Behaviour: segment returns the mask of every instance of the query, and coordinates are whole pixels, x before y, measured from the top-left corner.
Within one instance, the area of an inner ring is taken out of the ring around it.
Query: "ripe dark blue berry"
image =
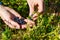
[[[26,24],[26,23],[23,18],[21,19],[18,18],[20,17],[15,17],[14,20],[16,22],[19,24]]]

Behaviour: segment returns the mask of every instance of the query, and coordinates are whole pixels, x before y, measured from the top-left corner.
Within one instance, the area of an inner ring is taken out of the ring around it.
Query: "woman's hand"
[[[21,18],[21,17],[17,12],[12,9],[8,7],[0,6],[0,15],[2,19],[10,28],[14,28],[18,29],[22,28],[22,29],[26,28],[26,24],[22,25],[19,24],[13,20],[12,20],[15,16]],[[29,23],[30,26],[33,26],[34,24],[34,22],[30,20],[26,19],[23,21],[27,21],[25,22]]]
[[[38,5],[37,9],[38,7],[38,11],[39,13],[43,11],[43,0],[27,0],[30,10],[29,16],[30,15],[31,16],[33,14],[34,10],[34,6]],[[33,16],[34,21],[36,18],[36,16],[39,16],[36,14],[34,15]]]

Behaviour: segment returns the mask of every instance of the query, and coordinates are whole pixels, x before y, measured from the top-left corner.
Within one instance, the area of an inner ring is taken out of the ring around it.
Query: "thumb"
[[[34,5],[30,5],[29,9],[30,7],[30,11],[29,16],[31,16],[33,14],[34,10]]]

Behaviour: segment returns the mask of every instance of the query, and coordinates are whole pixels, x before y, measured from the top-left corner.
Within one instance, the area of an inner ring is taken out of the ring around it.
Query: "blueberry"
[[[19,19],[19,17],[15,17],[14,20],[16,22],[19,24],[26,24],[26,23],[23,18]]]

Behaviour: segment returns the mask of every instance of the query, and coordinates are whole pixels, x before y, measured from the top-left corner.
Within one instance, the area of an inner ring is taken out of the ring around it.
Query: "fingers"
[[[4,11],[6,11],[6,14],[5,15],[4,14],[2,19],[5,19],[6,21],[4,21],[10,28],[16,28],[16,29],[20,29],[21,26],[22,29],[26,28],[26,24],[23,25],[20,25],[17,22],[14,22],[13,20],[11,20],[9,16],[11,16],[10,13],[8,12],[9,10],[13,14],[17,16],[20,17],[20,15],[16,12],[14,10],[7,7],[4,7],[5,10]],[[30,26],[30,24],[33,25],[34,24],[33,21],[26,20],[27,23],[29,23]],[[7,12],[6,10],[8,10]],[[5,16],[6,15],[6,17]],[[3,11],[2,12],[3,12]],[[8,14],[9,14],[9,15]],[[8,16],[7,15],[8,15]],[[7,18],[6,18],[7,17]],[[8,19],[8,20],[7,20]]]
[[[20,29],[20,28],[19,24],[10,19],[11,16],[9,12],[7,12],[6,8],[5,10],[3,6],[0,6],[0,12],[2,16],[0,17],[4,20],[7,20],[3,22],[7,23],[6,24],[12,28],[15,28],[16,26],[16,29]]]
[[[29,16],[31,16],[31,15],[34,11],[34,5],[33,0],[27,0],[29,6],[29,10],[30,10]]]
[[[27,22],[27,25],[28,23],[30,27],[34,26],[36,24],[34,22],[28,19],[23,20]]]
[[[7,21],[3,21],[11,28],[16,28],[8,22]]]
[[[9,22],[13,25],[15,25],[13,26],[17,28],[15,29],[20,29],[20,25],[16,22],[14,22],[14,21],[10,19]]]
[[[32,6],[34,5],[30,6],[30,11],[29,16],[31,16],[34,11],[34,6]]]
[[[20,29],[21,26],[21,30],[22,29],[26,28],[26,24],[22,25],[20,25],[12,20],[10,18],[9,21],[12,25],[8,24],[12,29],[11,25],[12,26],[13,25],[14,26],[13,29],[15,26],[16,29]],[[13,14],[19,17],[20,17],[20,15],[12,9],[7,7],[4,7],[4,8]],[[30,23],[29,26],[31,23],[34,24],[31,22],[26,20],[27,24],[29,22]]]
[[[36,13],[35,13],[32,18],[34,21],[38,18],[38,14]]]
[[[21,29],[25,29],[26,28],[26,24],[22,25],[21,24]]]
[[[5,20],[2,20],[11,28],[13,28],[20,29],[20,25],[12,20],[10,18],[9,21]]]
[[[20,14],[14,10],[8,7],[4,7],[6,10],[10,12],[14,15],[20,18],[21,18]]]
[[[39,0],[41,1],[38,1],[38,11],[40,14],[43,10],[43,0]]]

